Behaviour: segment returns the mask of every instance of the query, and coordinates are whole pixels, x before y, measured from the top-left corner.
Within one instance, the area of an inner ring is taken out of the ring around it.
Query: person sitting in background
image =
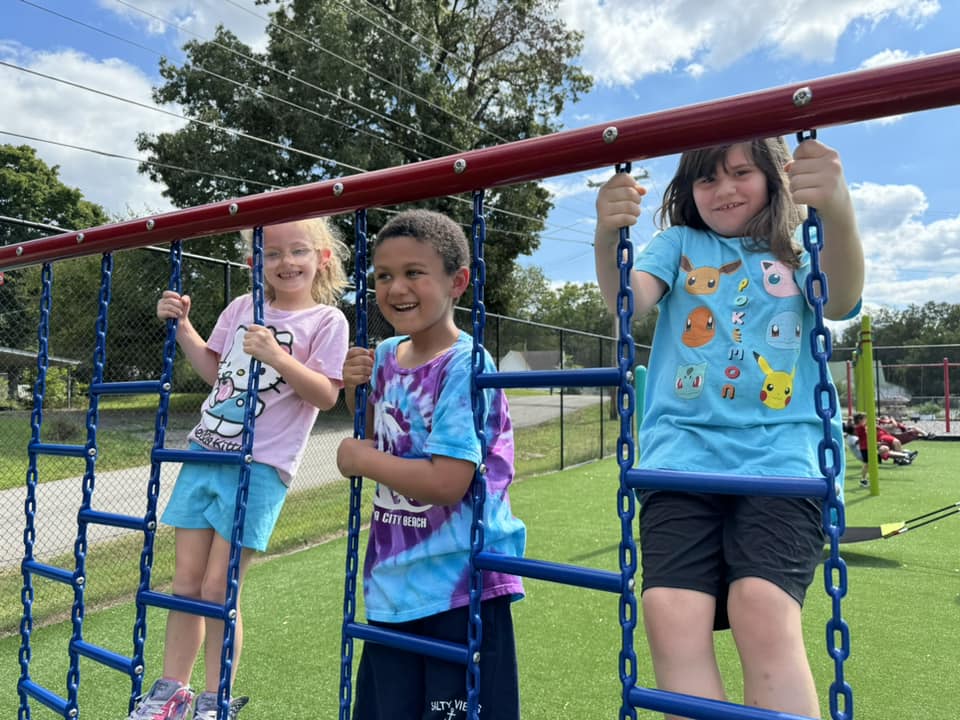
[[[866,418],[866,413],[856,413],[853,418],[853,424],[851,429],[849,424],[845,426],[845,432],[849,433],[850,428],[857,439],[857,453],[863,462],[860,484],[864,488],[870,484],[867,478],[868,468],[867,463],[868,459]],[[877,453],[880,460],[892,459],[898,465],[911,465],[918,451],[909,451],[905,452],[899,449],[894,449],[882,440],[882,436],[890,437],[878,429],[877,434]]]
[[[884,415],[879,418],[877,422],[878,429],[885,431],[898,440],[901,445],[908,443],[916,439],[932,439],[936,434],[931,432],[927,432],[915,425],[907,425],[892,416]]]

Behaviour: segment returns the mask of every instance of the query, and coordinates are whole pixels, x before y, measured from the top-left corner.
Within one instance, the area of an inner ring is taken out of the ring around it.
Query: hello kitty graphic
[[[250,378],[249,373],[251,356],[243,350],[243,340],[248,327],[241,325],[235,332],[232,344],[220,361],[217,381],[208,399],[207,405],[202,414],[202,423],[205,428],[224,437],[241,436]],[[278,391],[279,386],[285,382],[276,370],[268,365],[261,364],[256,413],[257,418],[261,415],[272,391]],[[277,331],[274,327],[269,327],[281,348],[288,353],[292,353],[293,335],[288,331]]]

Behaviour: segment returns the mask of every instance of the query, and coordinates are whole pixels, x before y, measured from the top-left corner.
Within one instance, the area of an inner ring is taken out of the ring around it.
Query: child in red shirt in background
[[[883,460],[892,458],[897,465],[910,465],[918,453],[914,451],[904,452],[898,440],[884,431],[877,428],[877,447],[878,457]],[[860,484],[863,488],[869,485],[867,477],[867,456],[868,439],[866,423],[867,417],[865,413],[856,413],[853,418],[853,425],[852,430],[857,438],[857,447],[863,464]]]

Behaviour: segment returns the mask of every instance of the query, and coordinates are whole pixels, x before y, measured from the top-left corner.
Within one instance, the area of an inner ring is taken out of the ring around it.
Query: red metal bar
[[[35,240],[21,245],[0,248],[0,270],[52,260],[208,235],[313,216],[337,214],[364,208],[388,206],[434,197],[523,182],[679,152],[693,148],[733,142],[960,104],[960,51],[952,51],[899,64],[826,77],[819,79],[530,139],[398,167],[378,170],[158,215]],[[806,88],[811,99],[805,104],[795,104],[795,93]],[[615,128],[614,139],[605,130]]]

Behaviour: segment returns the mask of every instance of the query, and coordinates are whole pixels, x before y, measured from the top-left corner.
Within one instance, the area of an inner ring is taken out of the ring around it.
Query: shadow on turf
[[[901,567],[901,562],[889,558],[881,557],[862,552],[852,552],[844,548],[841,551],[841,557],[848,566],[856,567],[879,568],[893,569]],[[829,553],[829,548],[824,548],[824,557],[826,558]]]

